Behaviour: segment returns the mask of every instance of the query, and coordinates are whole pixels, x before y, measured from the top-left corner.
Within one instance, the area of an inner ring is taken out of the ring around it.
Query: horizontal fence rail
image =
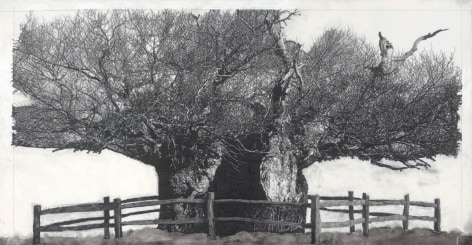
[[[49,226],[61,226],[74,224],[86,222],[99,220],[103,220],[105,218],[103,217],[92,217],[88,218],[83,218],[66,221],[58,222],[52,224],[46,225]]]
[[[104,209],[105,205],[102,203],[92,203],[88,204],[82,204],[70,206],[60,207],[42,210],[40,214],[42,215],[47,214],[70,213],[75,212],[86,212],[101,211]]]
[[[240,217],[215,217],[214,220],[217,221],[238,221],[256,223],[260,223],[274,225],[278,225],[289,226],[297,228],[304,228],[303,224],[290,222],[281,221],[267,220],[250,218]]]
[[[213,203],[239,203],[254,204],[258,204],[277,205],[296,206],[307,206],[307,204],[306,203],[302,203],[282,202],[275,202],[264,200],[252,200],[232,199],[218,199],[213,201],[215,202]]]
[[[154,200],[158,200],[159,198],[159,196],[155,196],[155,195],[153,196],[148,196],[133,198],[125,199],[120,202],[122,203],[126,203],[142,201]]]
[[[414,206],[427,207],[431,207],[435,208],[439,206],[435,203],[420,202],[418,201],[413,202],[413,201],[409,203],[410,206]],[[438,200],[440,199],[435,199]]]
[[[42,227],[41,226],[40,231],[46,232],[50,232],[69,231],[67,230],[74,231],[79,231],[95,229],[100,228],[104,228],[105,226],[105,224],[103,223],[101,224],[92,224],[88,225],[70,226],[48,226]]]
[[[150,213],[155,213],[160,212],[160,209],[153,209],[149,210],[145,210],[132,212],[126,213],[121,215],[122,218],[135,215],[138,215]]]
[[[148,201],[123,204],[121,205],[121,209],[133,208],[140,207],[152,206],[161,205],[171,204],[184,203],[189,203],[200,204],[205,203],[205,199],[170,199],[166,200]]]
[[[321,201],[330,200],[350,200],[350,196],[349,195],[347,196],[319,196],[319,197]],[[308,195],[308,197],[309,199],[314,197],[317,195]],[[362,198],[357,198],[353,197],[353,200],[362,200]]]
[[[409,220],[415,220],[430,221],[434,222],[434,231],[439,232],[441,218],[440,203],[440,199],[435,199],[433,203],[414,201],[410,201],[409,195],[405,195],[403,200],[370,199],[364,192],[362,199],[353,197],[353,192],[349,191],[347,197],[331,197],[309,196],[311,212],[311,223],[303,225],[306,228],[311,228],[312,244],[321,244],[321,228],[329,228],[350,227],[350,233],[355,232],[355,224],[362,224],[362,230],[363,236],[368,237],[370,223],[392,221],[402,221],[404,231],[408,230]],[[337,222],[322,222],[320,216],[320,211],[343,213],[349,214],[349,220]],[[403,214],[396,214],[384,212],[370,212],[370,206],[389,206],[392,205],[398,205],[403,206]],[[421,207],[434,208],[434,217],[410,215],[409,210],[410,206],[417,206]],[[338,207],[340,206],[348,206],[348,209],[328,208],[329,207]],[[362,218],[354,219],[355,213],[362,214]],[[363,209],[353,209],[358,205]]]
[[[397,205],[403,205],[405,204],[404,200],[370,200],[369,206],[380,206]]]
[[[322,207],[326,207],[343,206],[349,206],[360,205],[364,205],[365,201],[363,200],[346,201],[342,200],[336,201],[337,200],[333,200],[329,201],[325,201],[320,203],[320,208]]]
[[[436,199],[432,202],[410,201],[409,195],[405,195],[401,200],[370,199],[369,195],[363,193],[362,198],[354,198],[354,192],[349,191],[347,196],[328,196],[308,195],[309,202],[302,203],[276,202],[265,200],[215,199],[214,193],[208,192],[207,198],[197,199],[185,199],[181,198],[160,200],[158,196],[148,196],[125,199],[116,198],[111,202],[109,197],[103,197],[103,203],[89,203],[59,207],[41,210],[41,205],[34,205],[33,230],[33,244],[40,244],[40,232],[80,231],[103,228],[105,240],[110,238],[110,227],[114,230],[115,238],[122,238],[122,226],[137,225],[170,225],[193,224],[208,224],[208,236],[216,240],[216,222],[245,222],[294,227],[295,228],[311,228],[311,244],[321,244],[321,228],[330,228],[349,227],[350,233],[355,232],[355,225],[362,225],[362,235],[368,237],[370,223],[392,221],[402,221],[403,229],[408,230],[409,220],[416,220],[433,222],[434,231],[439,232],[441,219],[440,200]],[[227,203],[235,203],[269,205],[281,205],[307,208],[310,212],[311,223],[298,223],[266,219],[257,219],[245,217],[215,217],[214,206]],[[129,209],[182,203],[191,204],[203,204],[205,208],[205,217],[198,217],[181,220],[161,219],[149,219],[122,221],[123,218],[146,214],[157,213],[161,211],[160,207],[155,207],[151,209],[134,211]],[[41,217],[45,215],[75,212],[103,212],[103,216],[80,218],[57,222],[41,226]],[[348,219],[337,222],[321,222],[320,211],[348,214]],[[397,205],[403,206],[403,214],[398,214],[383,212],[370,212],[370,206],[390,206]],[[434,217],[410,215],[410,206],[416,206],[428,208],[434,208]],[[362,218],[355,218],[353,214],[361,214]],[[82,224],[93,221],[101,223],[89,224]],[[111,210],[114,215],[109,215]],[[339,207],[347,207],[346,210]],[[124,213],[121,211],[129,211]]]
[[[129,221],[125,222],[121,222],[122,227],[123,226],[128,225],[151,225],[155,224],[160,225],[168,225],[189,224],[200,224],[207,223],[207,219],[205,218],[191,218],[193,219],[179,220],[165,220],[159,219],[147,220]]]

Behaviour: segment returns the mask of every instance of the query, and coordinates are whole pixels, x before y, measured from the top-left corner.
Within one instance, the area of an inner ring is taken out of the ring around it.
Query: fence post
[[[440,199],[434,199],[436,206],[434,210],[434,216],[436,219],[436,221],[434,223],[434,231],[439,232],[441,231],[441,225],[440,227],[441,219],[441,214],[440,203]]]
[[[114,224],[115,238],[121,238],[122,236],[121,216],[121,199],[119,198],[115,198],[114,201]]]
[[[208,192],[207,202],[206,211],[207,209],[208,228],[208,237],[212,239],[216,239],[216,235],[214,217],[214,195],[216,195],[212,192]]]
[[[109,239],[109,227],[110,209],[110,203],[108,195],[107,197],[104,197],[104,239]]]
[[[321,229],[320,208],[320,199],[318,195],[314,195],[316,196],[310,196],[311,204],[311,243],[319,245],[320,244],[321,236]]]
[[[369,231],[369,195],[368,195],[365,193],[363,193],[363,198],[365,202],[365,203],[363,206],[363,211],[362,215],[364,219],[363,228],[363,235],[364,237],[368,237]]]
[[[405,198],[405,201],[403,213],[403,230],[408,230],[409,220],[409,207],[410,203],[409,194],[406,194],[404,198]]]
[[[353,205],[349,205],[349,220],[354,220],[354,207]],[[348,199],[351,203],[354,199],[354,193],[353,191],[349,191],[348,194]],[[353,226],[350,226],[350,233],[356,232],[355,231],[355,225],[351,225]]]
[[[39,205],[35,205],[34,208],[33,216],[34,214],[33,221],[33,244],[39,244],[41,243],[40,238],[40,220],[41,206]]]

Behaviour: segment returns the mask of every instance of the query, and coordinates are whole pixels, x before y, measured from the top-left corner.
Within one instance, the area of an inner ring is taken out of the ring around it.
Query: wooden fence
[[[115,238],[122,238],[122,226],[131,225],[145,225],[200,224],[208,224],[208,237],[216,239],[216,222],[237,221],[289,226],[297,228],[311,228],[311,238],[312,244],[320,244],[321,228],[350,227],[350,233],[355,232],[355,224],[362,224],[363,236],[368,237],[370,223],[399,220],[403,220],[403,229],[407,230],[409,220],[421,220],[434,222],[434,230],[439,232],[441,219],[440,210],[440,199],[435,199],[434,203],[410,201],[408,194],[401,200],[370,200],[368,195],[364,193],[362,198],[356,198],[351,190],[346,197],[337,197],[309,196],[310,203],[299,203],[273,202],[264,200],[214,199],[214,193],[209,192],[206,199],[177,199],[159,200],[159,196],[149,196],[122,200],[116,197],[111,203],[109,197],[105,197],[101,203],[92,203],[46,209],[42,211],[40,205],[34,205],[33,232],[33,244],[40,244],[40,232],[78,231],[94,229],[104,229],[104,239],[110,239],[110,228],[114,228]],[[311,223],[297,223],[264,219],[258,219],[243,217],[214,217],[214,206],[221,203],[240,203],[270,205],[301,206],[311,209]],[[154,206],[180,203],[205,204],[206,216],[181,220],[149,219],[145,220],[122,221],[123,218],[136,215],[159,212],[161,209],[154,209],[122,213],[122,210],[133,208]],[[41,226],[41,216],[51,214],[82,212],[98,212],[103,212],[103,216],[77,219],[59,222]],[[320,211],[344,213],[349,215],[349,220],[338,222],[321,222]],[[376,212],[369,212],[370,206],[385,206],[388,205],[403,205],[403,214],[396,214]],[[434,217],[409,215],[409,206],[429,207],[434,208]],[[81,225],[75,225],[91,221],[102,221],[102,223]],[[354,213],[362,213],[362,218],[354,219]],[[345,206],[349,209],[334,209],[329,207]],[[356,206],[362,206],[361,210],[355,210]],[[112,209],[114,216],[109,216]]]
[[[350,227],[350,233],[355,232],[355,224],[362,224],[363,237],[369,237],[369,223],[401,220],[404,230],[408,230],[409,220],[417,220],[430,221],[434,222],[434,231],[438,232],[441,230],[440,225],[441,220],[440,199],[435,199],[433,203],[415,201],[411,201],[408,194],[401,200],[371,200],[369,196],[364,192],[362,198],[354,198],[354,194],[351,190],[346,197],[321,197],[317,195],[313,196],[309,196],[311,212],[311,223],[304,226],[311,229],[311,238],[312,244],[320,244],[321,236],[321,228]],[[349,220],[338,222],[322,222],[320,216],[321,210],[325,211],[345,213],[349,214]],[[370,206],[388,206],[391,205],[399,205],[403,206],[403,214],[398,214],[379,212],[370,212]],[[434,217],[426,216],[420,216],[410,215],[410,206],[429,207],[434,209]],[[348,209],[331,209],[328,207],[338,207],[347,205]],[[363,218],[354,219],[354,213],[361,213]],[[355,210],[355,206],[361,206],[362,210]]]

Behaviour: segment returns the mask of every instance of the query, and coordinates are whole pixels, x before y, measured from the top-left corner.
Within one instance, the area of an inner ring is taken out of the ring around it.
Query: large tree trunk
[[[281,135],[273,135],[270,139],[270,153],[265,156],[262,160],[260,168],[261,184],[264,190],[267,200],[278,202],[284,202],[305,203],[307,199],[308,186],[305,178],[299,166],[298,161],[294,154],[295,150],[288,137]],[[277,220],[298,223],[304,223],[306,218],[306,207],[284,206],[280,207],[266,207],[265,212],[267,217],[262,217]],[[289,226],[266,226],[263,231],[278,232],[300,232],[300,230]]]
[[[196,163],[197,160],[191,157],[184,157],[176,158],[167,157],[165,158],[159,158],[158,162],[155,166],[158,177],[158,190],[160,199],[191,198],[205,198],[209,188],[215,176],[216,170],[221,163],[221,159],[215,158],[209,158]],[[161,205],[159,218],[162,219],[180,220],[197,217],[205,217],[204,205],[200,204],[173,204],[171,205]],[[158,228],[170,231],[177,231],[187,233],[202,232],[206,232],[207,228],[206,225],[195,224],[189,225],[162,225]]]
[[[282,202],[302,202],[306,200],[306,182],[301,172],[301,169],[298,169],[298,163],[297,159],[294,155],[294,148],[289,139],[285,136],[275,135],[270,138],[270,153],[262,159],[261,168],[261,183],[268,200]]]
[[[199,163],[193,158],[160,158],[156,167],[159,183],[159,195],[161,199],[184,198],[205,198],[208,191],[215,192],[217,199],[233,198],[238,199],[261,200],[292,202],[305,202],[308,189],[304,176],[298,168],[293,147],[288,138],[273,134],[269,139],[270,150],[267,154],[246,152],[237,155],[239,164],[236,168],[224,155],[220,158],[210,158]],[[215,212],[217,216],[236,217],[246,217],[262,219],[269,219],[301,223],[305,221],[306,213],[305,208],[298,208],[291,206],[275,206],[234,203],[232,204],[215,204]],[[229,235],[242,231],[285,232],[293,232],[297,230],[287,226],[279,226],[259,224],[254,224],[243,222],[217,222],[217,235]],[[205,216],[204,205],[198,204],[161,205],[160,219],[185,219]],[[201,232],[207,232],[207,225],[165,225],[158,228],[173,231],[177,231],[186,233]]]
[[[216,171],[215,178],[209,190],[216,192],[216,199],[236,199],[263,200],[300,203],[306,202],[308,187],[302,172],[298,169],[297,160],[294,156],[294,150],[288,138],[273,134],[269,139],[269,153],[264,154],[247,152],[238,156],[239,164],[237,169],[224,158],[221,164]],[[290,206],[234,203],[222,203],[217,205],[215,215],[223,217],[243,217],[284,221],[298,223],[304,223],[306,215],[306,208]],[[222,236],[234,234],[240,231],[283,232],[290,232],[301,231],[292,227],[242,222],[217,222],[217,234]]]
[[[286,96],[289,92],[290,82],[296,72],[301,80],[301,76],[297,73],[298,65],[288,52],[285,46],[280,24],[267,26],[273,30],[271,32],[277,43],[278,53],[283,60],[286,67],[285,73],[275,80],[272,92],[270,109],[272,117],[272,124],[267,127],[264,133],[248,135],[233,145],[226,145],[226,150],[221,152],[219,159],[199,160],[208,162],[201,163],[194,158],[180,158],[180,160],[161,161],[165,166],[156,166],[159,177],[159,190],[161,198],[167,198],[186,197],[195,198],[204,196],[204,192],[209,191],[215,192],[215,199],[234,199],[265,200],[286,202],[305,203],[307,198],[308,186],[299,166],[298,160],[295,156],[295,147],[288,136],[290,129],[290,117],[286,104]],[[215,206],[215,215],[222,217],[243,217],[284,221],[296,223],[304,223],[306,216],[306,208],[280,205],[275,206],[255,204],[229,203],[220,203]],[[299,230],[289,226],[270,225],[244,222],[217,222],[217,235],[229,235],[241,231],[292,232]],[[204,214],[201,206],[182,205],[170,205],[162,208],[161,219],[183,219]],[[172,226],[172,230],[177,230],[187,232],[197,232],[205,230],[200,224],[190,226]],[[217,87],[213,86],[213,93],[217,93]]]

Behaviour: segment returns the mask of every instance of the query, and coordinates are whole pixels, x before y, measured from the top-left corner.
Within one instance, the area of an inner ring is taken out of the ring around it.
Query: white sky
[[[70,13],[77,9],[92,8],[106,9],[119,8],[148,8],[159,9],[168,8],[183,9],[240,8],[280,8],[299,9],[302,15],[290,22],[286,31],[289,38],[299,41],[307,49],[326,27],[349,27],[354,32],[365,37],[375,45],[378,41],[377,33],[381,31],[393,44],[396,50],[408,50],[418,36],[443,28],[449,28],[449,30],[421,43],[420,47],[448,53],[454,52],[456,63],[463,68],[463,102],[461,127],[463,135],[462,149],[471,149],[471,90],[471,20],[471,1],[347,1],[343,0],[327,1],[316,1],[314,5],[306,1],[246,1],[211,1],[195,0],[173,1],[169,0],[152,2],[140,0],[128,1],[86,1],[78,0],[60,1],[56,0],[38,1],[1,0],[0,5],[0,75],[0,129],[0,203],[0,236],[15,234],[22,226],[13,224],[13,217],[21,220],[21,214],[13,216],[13,200],[19,196],[35,196],[42,200],[37,194],[20,192],[18,188],[28,185],[28,177],[20,176],[31,176],[37,166],[31,165],[30,169],[14,153],[27,154],[24,150],[14,151],[10,145],[11,137],[11,106],[13,102],[12,89],[10,85],[11,77],[12,40],[16,39],[19,33],[19,25],[29,10],[35,10],[36,14],[48,19],[53,16]],[[418,189],[423,188],[433,194],[436,187],[442,198],[448,198],[448,192],[451,200],[458,200],[449,208],[455,210],[449,221],[449,226],[472,232],[472,221],[467,221],[467,217],[472,217],[472,185],[469,180],[472,173],[472,156],[467,151],[462,151],[458,159],[443,159],[435,164],[450,164],[453,175],[444,174],[428,175],[432,180],[424,183],[436,183],[426,187],[416,180],[404,184],[400,192],[408,188]],[[63,155],[56,157],[47,152],[39,156],[50,161],[66,161]],[[320,180],[321,168],[315,167],[304,173]],[[361,189],[368,189],[368,186],[378,185],[381,180],[374,178],[373,182],[365,182]],[[315,188],[321,188],[321,181],[310,182],[310,193]],[[25,192],[31,192],[35,188],[25,188]],[[77,160],[77,156],[70,154],[71,159]],[[324,186],[332,185],[325,181]],[[384,178],[391,180],[392,175]],[[414,179],[416,175],[407,175]],[[324,187],[324,191],[333,189]],[[62,199],[57,204],[64,204]],[[378,186],[389,186],[384,183]],[[135,175],[139,179],[143,175]],[[135,190],[130,188],[129,194]],[[340,185],[333,182],[332,186]],[[47,198],[54,198],[53,194]]]
[[[286,31],[288,36],[301,43],[306,45],[303,47],[308,49],[316,38],[321,35],[326,28],[332,27],[349,28],[355,33],[361,36],[365,36],[370,43],[377,45],[378,41],[378,32],[381,31],[393,45],[396,50],[401,50],[406,51],[410,49],[414,41],[420,36],[439,29],[450,28],[447,32],[441,33],[436,36],[421,43],[420,48],[424,47],[448,53],[461,50],[461,11],[380,11],[358,10],[354,11],[342,10],[322,11],[324,10],[301,10],[301,16],[295,18],[289,25]],[[456,56],[460,59],[460,54]]]

